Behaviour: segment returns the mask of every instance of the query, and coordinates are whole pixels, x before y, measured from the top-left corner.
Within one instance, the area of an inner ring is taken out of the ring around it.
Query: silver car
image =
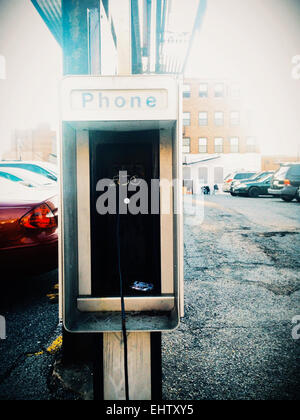
[[[255,176],[256,172],[249,172],[243,171],[245,172],[235,172],[230,174],[224,179],[223,190],[225,192],[231,193],[231,186],[233,182],[245,180],[251,178],[254,174]]]

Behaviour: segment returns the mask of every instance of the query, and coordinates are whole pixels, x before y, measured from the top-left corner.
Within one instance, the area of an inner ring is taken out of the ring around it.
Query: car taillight
[[[42,204],[25,215],[20,221],[21,225],[26,228],[33,229],[48,229],[57,227],[57,222],[55,217],[50,208],[46,204]]]
[[[230,179],[226,180],[226,183],[229,183],[233,181],[233,179]]]
[[[284,185],[288,186],[292,185],[291,184],[290,180],[286,179],[284,181]]]

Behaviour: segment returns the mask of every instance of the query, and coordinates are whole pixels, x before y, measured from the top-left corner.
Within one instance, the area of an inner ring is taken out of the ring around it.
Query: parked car
[[[236,181],[240,181],[245,180],[250,178],[256,174],[256,172],[248,172],[244,171],[246,172],[237,172],[229,174],[224,180],[223,189],[224,192],[226,192],[230,193],[230,190],[232,182]]]
[[[262,179],[254,180],[249,180],[246,182],[240,183],[235,185],[233,189],[233,194],[235,195],[248,196],[252,198],[256,198],[262,195],[269,195],[268,190],[271,184],[271,181],[273,177],[272,173],[267,175],[265,175]]]
[[[1,168],[0,166],[0,177],[10,180],[10,181],[20,183],[25,186],[32,188],[47,189],[57,189],[57,182],[54,181],[46,177],[32,172],[27,170],[13,167],[13,168],[9,167]]]
[[[272,180],[271,185],[269,189],[269,194],[280,197],[285,201],[289,202],[295,199],[299,200],[298,190],[300,186],[300,163],[286,163],[281,165],[280,170],[276,171]]]
[[[265,178],[269,175],[273,175],[275,171],[263,171],[257,173],[248,179],[246,179],[239,181],[237,180],[232,182],[231,185],[230,192],[232,196],[233,196],[237,195],[234,190],[238,185],[239,184],[250,182],[255,182],[261,180]]]
[[[57,166],[48,162],[23,161],[0,161],[0,168],[5,168],[7,167],[25,169],[48,178],[52,180],[53,181],[57,181],[58,179],[58,170]]]
[[[57,268],[58,264],[58,197],[52,193],[25,186],[0,177],[0,267],[8,274],[17,272],[35,274],[39,274]]]

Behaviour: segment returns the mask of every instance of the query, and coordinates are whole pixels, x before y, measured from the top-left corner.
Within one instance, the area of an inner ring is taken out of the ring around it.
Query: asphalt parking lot
[[[285,203],[279,199],[269,198],[252,199],[218,195],[206,197],[203,205],[201,198],[193,198],[193,205],[204,206],[204,221],[198,216],[190,215],[190,204],[186,203],[185,231],[185,317],[177,331],[163,335],[163,397],[168,400],[237,399],[300,399],[300,341],[292,339],[293,317],[300,314],[300,281],[299,268],[300,230],[299,203]],[[53,386],[51,374],[56,355],[48,350],[54,347],[61,332],[58,322],[57,281],[57,270],[42,276],[27,278],[8,279],[4,282],[0,299],[0,313],[5,316],[7,323],[7,339],[0,341],[0,399],[77,399],[78,395]]]
[[[205,399],[254,399],[258,400],[281,399],[300,399],[300,342],[292,339],[292,318],[300,313],[300,282],[299,267],[300,231],[299,202],[285,203],[279,199],[269,198],[250,199],[221,195],[204,198],[204,218],[185,215],[185,316],[179,329],[173,334],[164,335],[164,382],[163,394],[166,399],[200,400]]]

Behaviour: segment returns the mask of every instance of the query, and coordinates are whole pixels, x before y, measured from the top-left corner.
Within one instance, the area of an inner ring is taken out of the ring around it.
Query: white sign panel
[[[77,122],[138,121],[175,121],[178,117],[179,92],[178,81],[174,78],[167,76],[135,76],[127,77],[117,76],[113,77],[109,76],[103,77],[91,76],[75,76],[65,78],[62,83],[62,117],[63,121]]]

